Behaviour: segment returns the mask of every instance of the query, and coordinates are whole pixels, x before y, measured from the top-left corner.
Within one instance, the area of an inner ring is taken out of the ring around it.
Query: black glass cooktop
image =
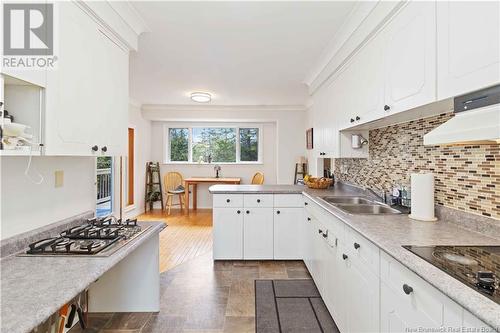
[[[499,304],[500,304],[500,290],[499,286],[500,278],[500,246],[402,246],[433,265]]]

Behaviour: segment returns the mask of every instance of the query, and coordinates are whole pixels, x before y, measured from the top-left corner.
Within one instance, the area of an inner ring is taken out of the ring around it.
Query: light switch
[[[63,187],[64,183],[64,171],[62,170],[56,170],[55,173],[55,186],[56,188]]]

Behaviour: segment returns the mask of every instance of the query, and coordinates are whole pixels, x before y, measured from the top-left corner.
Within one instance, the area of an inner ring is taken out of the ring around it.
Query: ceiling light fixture
[[[202,103],[206,103],[211,101],[211,94],[203,92],[192,92],[190,98],[195,102]]]

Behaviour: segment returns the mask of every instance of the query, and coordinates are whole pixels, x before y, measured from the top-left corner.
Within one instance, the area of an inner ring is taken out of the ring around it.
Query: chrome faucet
[[[384,204],[387,204],[387,198],[386,191],[384,190],[381,191],[382,195],[379,194],[372,189],[367,187],[365,187],[365,191],[370,193],[371,195],[375,197],[377,202],[380,202]]]

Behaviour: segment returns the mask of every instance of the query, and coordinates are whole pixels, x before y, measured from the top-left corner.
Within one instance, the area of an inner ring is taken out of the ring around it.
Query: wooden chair
[[[183,178],[181,174],[177,172],[168,172],[164,177],[164,186],[166,193],[166,200],[165,205],[168,209],[167,214],[170,215],[171,207],[175,205],[180,205],[181,213],[183,210],[183,206],[185,198],[185,194],[186,192],[185,188],[179,189],[179,186],[184,186],[184,182]],[[179,203],[174,205],[173,201],[175,196],[179,196]]]
[[[260,185],[264,183],[264,174],[262,172],[259,172],[255,173],[252,179],[251,184]]]

